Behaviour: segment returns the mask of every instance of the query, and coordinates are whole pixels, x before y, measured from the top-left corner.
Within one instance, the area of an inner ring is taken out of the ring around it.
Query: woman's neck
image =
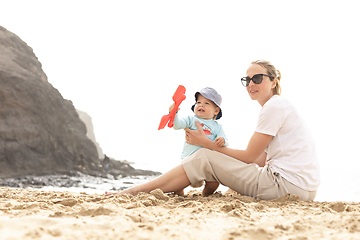
[[[275,94],[271,94],[270,96],[264,99],[260,100],[258,100],[259,104],[263,107],[267,101],[271,99]]]

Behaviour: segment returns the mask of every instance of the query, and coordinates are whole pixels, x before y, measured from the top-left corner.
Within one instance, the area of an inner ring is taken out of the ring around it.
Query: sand
[[[0,188],[0,240],[21,239],[111,239],[115,240],[128,239],[276,239],[291,239],[295,240],[316,239],[360,239],[360,204],[345,202],[303,202],[298,197],[288,195],[272,201],[264,201],[236,194],[226,194],[216,193],[208,197],[202,197],[199,191],[191,191],[184,197],[171,194],[163,194],[161,190],[156,190],[148,194],[140,192],[137,196],[121,195],[108,197],[98,194],[94,194]]]

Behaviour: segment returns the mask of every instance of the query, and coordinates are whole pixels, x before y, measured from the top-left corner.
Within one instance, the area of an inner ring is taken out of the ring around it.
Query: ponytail
[[[273,88],[273,93],[276,95],[280,95],[281,93],[280,78],[281,80],[281,72],[278,70],[276,70],[276,75],[277,83],[274,89]]]

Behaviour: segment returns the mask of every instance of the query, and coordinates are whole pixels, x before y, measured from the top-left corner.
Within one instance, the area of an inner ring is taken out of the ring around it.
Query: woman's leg
[[[179,165],[155,179],[146,183],[129,188],[118,193],[119,194],[130,194],[135,195],[139,193],[140,192],[146,192],[148,193],[156,189],[160,189],[165,193],[172,192],[176,192],[181,190],[190,185],[190,182],[182,165]]]
[[[238,160],[218,152],[203,148],[200,149],[190,156],[182,160],[182,164],[191,183],[195,185],[203,180],[210,182],[214,182],[216,181],[243,195],[256,196],[258,187],[258,180],[262,170],[257,164],[247,164]]]

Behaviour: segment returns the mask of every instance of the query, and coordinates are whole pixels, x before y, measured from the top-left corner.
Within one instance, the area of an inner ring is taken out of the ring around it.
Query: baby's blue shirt
[[[173,128],[176,130],[188,128],[192,130],[197,130],[196,123],[196,121],[198,121],[202,127],[202,128],[209,139],[213,141],[218,137],[220,137],[224,138],[225,142],[224,146],[228,146],[228,141],[225,135],[225,133],[221,125],[217,121],[210,119],[212,120],[207,120],[200,118],[195,115],[193,116],[189,116],[185,118],[179,118],[177,113],[174,119],[174,124]],[[184,144],[183,151],[181,157],[182,159],[189,156],[195,152],[202,147],[189,144],[185,142]]]

